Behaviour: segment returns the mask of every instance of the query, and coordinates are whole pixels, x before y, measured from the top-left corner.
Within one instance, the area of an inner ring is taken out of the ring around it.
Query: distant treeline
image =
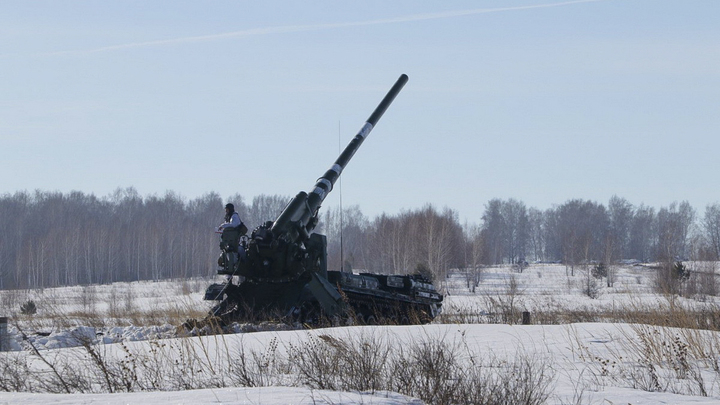
[[[607,205],[585,200],[574,199],[544,211],[527,207],[522,201],[494,199],[487,202],[479,224],[459,224],[456,212],[448,208],[440,212],[431,206],[390,216],[383,215],[370,220],[362,216],[357,206],[344,211],[344,257],[352,266],[375,271],[413,272],[419,269],[429,269],[435,277],[443,277],[450,268],[465,268],[476,269],[484,265],[509,264],[543,261],[564,263],[569,266],[592,263],[617,264],[625,260],[674,262],[680,260],[718,260],[720,256],[720,202],[706,207],[704,218],[699,218],[688,202],[673,203],[658,210],[644,205],[635,206],[623,198],[613,196]],[[339,210],[329,210],[324,217],[329,244],[329,264],[339,268]]]
[[[322,208],[319,231],[328,235],[328,260],[330,269],[359,270],[388,273],[430,272],[434,277],[444,277],[451,268],[477,268],[483,265],[532,261],[561,261],[569,265],[594,262],[613,264],[623,259],[635,259],[643,261],[696,260],[718,260],[720,253],[720,203],[708,206],[702,219],[686,201],[658,209],[634,205],[619,197],[612,197],[607,206],[591,201],[573,200],[544,211],[527,207],[521,201],[492,199],[487,203],[480,224],[460,224],[456,210],[446,208],[439,210],[431,205],[393,215],[384,214],[371,219],[364,216],[358,206],[346,207],[342,213],[336,208]],[[250,229],[277,216],[291,197],[258,195],[249,204],[238,194],[225,201],[214,192],[189,201],[169,191],[166,195],[141,197],[134,188],[118,189],[112,196],[101,198],[79,192],[21,192],[0,196],[0,289],[39,288],[57,286],[214,275],[219,252],[218,237],[213,231],[222,220],[224,202],[232,202]]]

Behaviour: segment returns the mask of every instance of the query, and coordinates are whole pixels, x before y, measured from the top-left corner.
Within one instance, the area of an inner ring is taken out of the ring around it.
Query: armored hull
[[[219,320],[221,324],[229,324],[235,321],[254,321],[273,320],[314,324],[329,322],[345,324],[418,324],[431,322],[441,311],[443,296],[436,291],[433,284],[420,275],[384,275],[368,273],[354,274],[328,270],[326,282],[341,298],[342,304],[338,305],[338,311],[327,313],[310,285],[312,280],[299,279],[282,281],[264,280],[245,280],[237,284],[228,282],[213,284],[206,291],[205,299],[221,301],[212,309],[211,315]]]

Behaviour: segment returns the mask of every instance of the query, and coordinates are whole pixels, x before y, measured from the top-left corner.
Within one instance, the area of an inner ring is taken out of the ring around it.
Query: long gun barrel
[[[317,223],[317,213],[326,196],[333,188],[336,181],[350,160],[406,83],[408,79],[408,75],[402,74],[370,116],[357,134],[346,147],[334,163],[316,183],[311,193],[300,192],[288,205],[273,224],[272,230],[275,235],[285,235],[287,241],[295,241],[300,237],[306,239]]]

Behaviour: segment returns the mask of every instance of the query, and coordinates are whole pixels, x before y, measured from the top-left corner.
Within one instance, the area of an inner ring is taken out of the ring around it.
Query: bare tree
[[[504,232],[505,238],[507,261],[512,264],[525,260],[525,252],[528,235],[528,220],[527,211],[525,204],[514,199],[509,199],[501,204],[501,214],[507,230]]]
[[[364,260],[369,270],[386,273],[412,273],[420,269],[429,269],[436,278],[442,279],[450,268],[460,267],[463,259],[463,247],[464,239],[462,229],[457,219],[457,212],[446,208],[441,213],[429,204],[419,211],[405,211],[396,216],[382,215],[375,219],[365,233]]]
[[[535,208],[528,208],[528,247],[535,261],[541,260],[545,258],[545,218],[543,212]]]
[[[714,260],[720,260],[720,203],[715,203],[707,206],[704,214],[703,223],[706,239],[714,254]]]
[[[355,205],[343,209],[342,216],[339,208],[329,208],[325,210],[324,220],[319,227],[321,232],[326,233],[328,244],[328,267],[332,269],[343,270],[352,273],[352,269],[364,265],[361,261],[363,254],[363,248],[365,233],[368,227],[368,220],[363,214],[359,206]]]
[[[660,260],[671,262],[677,260],[682,260],[688,258],[688,252],[687,248],[688,238],[695,215],[694,209],[685,201],[680,203],[674,202],[667,208],[663,207],[658,213],[658,237],[656,250],[657,256]]]
[[[560,225],[560,213],[559,207],[553,207],[553,208],[546,210],[543,215],[543,229],[544,251],[544,256],[546,259],[555,261],[562,260],[564,256],[563,251],[563,233],[562,228]]]
[[[247,218],[242,217],[250,230],[268,221],[273,221],[278,217],[289,202],[292,201],[290,197],[278,195],[267,195],[263,194],[253,198],[252,204],[248,210]]]
[[[442,213],[438,213],[432,205],[427,205],[424,209],[417,213],[416,217],[420,222],[420,228],[419,241],[422,251],[426,257],[424,261],[439,280],[445,278],[450,268],[458,264],[458,259],[462,257],[460,248],[462,239],[462,230],[457,219],[457,213],[449,208],[445,208]]]
[[[502,214],[502,208],[503,202],[499,199],[493,199],[486,203],[484,213],[482,217],[482,226],[483,238],[485,242],[486,251],[485,260],[488,264],[495,264],[502,263],[505,253],[506,244],[504,242],[507,238],[508,227]]]
[[[466,224],[465,228],[466,248],[466,256],[465,260],[466,266],[466,282],[468,290],[474,293],[481,280],[482,272],[482,259],[484,243],[482,237],[481,228],[475,224],[471,225]]]
[[[612,196],[608,204],[609,226],[609,232],[608,245],[611,245],[605,260],[607,264],[611,264],[620,259],[628,258],[630,235],[630,231],[634,214],[633,206],[626,200],[617,196]]]
[[[631,222],[630,231],[629,252],[627,256],[646,262],[654,258],[654,248],[657,238],[657,218],[654,208],[641,205],[635,210],[635,214]]]
[[[563,256],[563,260],[570,269],[571,275],[574,275],[574,267],[579,264],[602,259],[603,244],[608,227],[608,217],[604,206],[590,201],[570,200],[557,209],[557,225]]]

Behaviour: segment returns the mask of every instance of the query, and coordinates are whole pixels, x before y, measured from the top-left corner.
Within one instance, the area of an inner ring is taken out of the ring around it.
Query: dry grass
[[[188,319],[200,319],[206,316],[211,303],[198,303],[198,293],[210,283],[204,279],[191,279],[156,283],[119,283],[105,286],[101,285],[81,286],[59,289],[0,291],[0,314],[12,317],[19,321],[25,330],[51,332],[75,327],[81,325],[103,328],[119,326],[143,326],[180,325]],[[21,304],[31,300],[37,304],[37,313],[33,315],[24,315],[18,312]],[[142,285],[145,290],[137,290],[138,285]],[[150,299],[142,294],[153,294]]]
[[[651,392],[667,392],[684,395],[720,397],[720,388],[717,384],[720,374],[720,333],[694,328],[667,327],[644,324],[633,324],[628,328],[617,328],[619,335],[614,338],[615,344],[602,353],[590,349],[578,338],[575,332],[570,332],[570,339],[579,358],[587,364],[589,372],[585,374],[588,385],[600,387],[620,385]]]
[[[628,294],[628,299],[610,308],[586,306],[573,309],[563,308],[562,304],[555,304],[552,300],[541,307],[535,307],[532,313],[532,324],[552,325],[591,322],[610,323],[634,323],[660,326],[720,331],[720,305],[708,302],[690,302],[678,300],[676,296],[658,296],[657,300],[651,303],[634,298]],[[436,319],[434,323],[453,324],[475,324],[480,323],[501,324],[520,324],[522,319],[523,306],[515,299],[509,297],[487,296],[481,298],[478,304],[461,306],[446,305],[440,316]]]
[[[94,343],[80,332],[76,337],[80,347],[55,351],[34,350],[32,356],[25,352],[0,355],[0,389],[5,391],[60,392],[73,393],[195,389],[234,386],[306,386],[322,389],[371,392],[387,390],[419,398],[431,404],[543,404],[551,395],[554,379],[546,362],[522,353],[510,361],[484,357],[471,351],[466,343],[428,336],[408,342],[399,341],[385,331],[375,331],[338,337],[325,334],[311,335],[304,342],[279,348],[277,340],[271,340],[260,350],[247,349],[241,340],[228,340],[222,335],[192,339],[154,340],[142,345],[123,344],[113,347]]]

